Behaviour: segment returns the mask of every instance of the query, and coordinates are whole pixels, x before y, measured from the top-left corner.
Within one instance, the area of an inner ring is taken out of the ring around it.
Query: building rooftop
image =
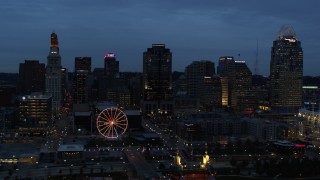
[[[60,152],[75,152],[84,151],[84,147],[83,145],[79,145],[78,143],[78,145],[72,144],[67,144],[63,145],[60,145],[57,151]]]
[[[91,112],[74,112],[74,116],[91,116]]]
[[[86,112],[90,111],[90,108],[88,104],[74,104],[73,107],[73,112]]]
[[[37,99],[48,99],[52,97],[51,94],[43,94],[40,92],[35,92],[29,95],[26,95],[19,98],[21,100]]]
[[[0,147],[0,158],[10,158],[15,157],[17,158],[24,154],[37,154],[38,151],[39,153],[39,144],[27,143],[16,143],[14,144],[1,144]]]
[[[124,113],[128,116],[137,116],[141,115],[141,114],[140,110],[125,110]]]
[[[96,108],[102,111],[103,110],[107,108],[116,107],[112,102],[106,101],[102,101],[104,102],[100,102],[96,104]]]

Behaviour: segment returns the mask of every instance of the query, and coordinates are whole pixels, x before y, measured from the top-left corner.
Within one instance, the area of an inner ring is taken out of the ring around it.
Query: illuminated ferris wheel
[[[107,138],[114,139],[118,138],[123,134],[124,134],[128,126],[128,122],[127,117],[124,112],[117,108],[110,107],[112,108],[107,108],[102,111],[98,116],[97,118],[96,125],[98,130],[101,135]]]

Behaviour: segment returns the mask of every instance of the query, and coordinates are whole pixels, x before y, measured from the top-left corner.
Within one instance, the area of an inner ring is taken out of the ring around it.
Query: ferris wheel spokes
[[[100,113],[97,118],[97,128],[100,134],[107,138],[109,138],[113,139],[118,138],[122,135],[123,135],[126,130],[128,126],[128,121],[126,116],[124,112],[117,108],[107,108]]]

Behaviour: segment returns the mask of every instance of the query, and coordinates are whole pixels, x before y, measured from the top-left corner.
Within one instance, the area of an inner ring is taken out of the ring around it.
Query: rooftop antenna
[[[256,57],[254,67],[254,74],[257,75],[258,75],[258,55],[259,51],[257,50],[259,50],[258,41],[257,39],[256,50]]]

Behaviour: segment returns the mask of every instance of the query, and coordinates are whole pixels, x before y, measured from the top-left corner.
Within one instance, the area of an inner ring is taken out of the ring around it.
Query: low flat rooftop
[[[79,144],[75,145],[76,144],[67,144],[63,145],[60,145],[58,149],[58,152],[77,152],[84,151],[84,146]]]
[[[24,154],[38,154],[39,152],[40,145],[39,144],[31,143],[17,143],[13,144],[0,144],[0,158],[10,158],[15,157],[17,158]]]

